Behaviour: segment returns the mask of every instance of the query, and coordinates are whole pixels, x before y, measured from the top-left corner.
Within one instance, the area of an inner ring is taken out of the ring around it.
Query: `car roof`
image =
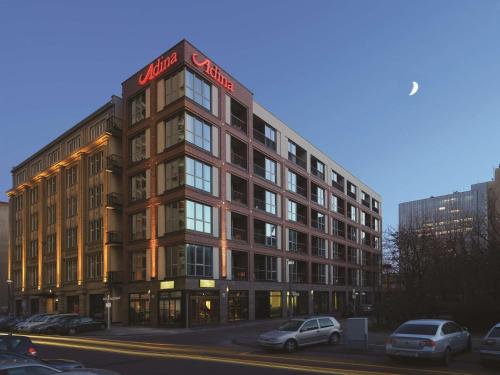
[[[430,324],[439,325],[452,321],[447,320],[435,319],[418,319],[416,320],[411,320],[404,323],[405,324]]]

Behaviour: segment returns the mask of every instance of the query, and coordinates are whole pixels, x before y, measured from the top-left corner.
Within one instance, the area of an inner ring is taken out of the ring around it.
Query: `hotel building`
[[[109,294],[121,298],[112,302],[112,321],[157,326],[188,326],[240,320],[279,317],[289,314],[342,313],[353,303],[373,303],[380,284],[381,260],[381,196],[303,138],[255,101],[250,91],[188,42],[184,40],[122,83],[122,99],[115,98],[50,144],[13,169],[13,188],[9,193],[11,209],[11,237],[9,273],[14,281],[16,311],[30,313],[41,311],[74,311],[99,317],[104,315],[104,297]]]

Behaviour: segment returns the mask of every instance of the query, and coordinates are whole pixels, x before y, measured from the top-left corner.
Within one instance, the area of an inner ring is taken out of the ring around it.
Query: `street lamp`
[[[9,279],[6,280],[6,281],[8,289],[8,314],[10,317],[11,313],[11,285],[13,284],[13,280]]]
[[[296,263],[292,260],[287,259],[288,273],[288,284],[287,313],[288,318],[292,318],[293,312],[291,307],[292,297],[292,266]]]

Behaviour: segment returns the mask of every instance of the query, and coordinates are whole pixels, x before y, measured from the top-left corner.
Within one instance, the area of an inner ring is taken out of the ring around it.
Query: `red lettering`
[[[193,52],[192,57],[192,62],[197,66],[204,69],[204,73],[220,84],[222,86],[230,91],[234,91],[234,84],[229,78],[222,74],[220,68],[214,64],[208,59],[202,61],[198,61],[198,54]]]
[[[141,86],[153,80],[168,69],[171,66],[177,62],[177,53],[173,52],[170,56],[165,57],[161,57],[156,60],[156,62],[150,64],[145,74],[141,74],[138,81]]]

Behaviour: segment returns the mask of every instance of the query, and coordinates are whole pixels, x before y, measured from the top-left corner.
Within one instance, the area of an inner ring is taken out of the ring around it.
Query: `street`
[[[180,371],[191,373],[199,371],[222,374],[232,374],[236,371],[242,374],[253,374],[257,370],[261,374],[274,374],[285,371],[289,374],[307,373],[332,374],[495,374],[498,370],[485,370],[479,364],[479,356],[474,351],[457,356],[450,367],[446,368],[433,363],[409,362],[394,364],[383,355],[382,335],[374,333],[368,352],[352,352],[340,346],[336,347],[320,345],[302,349],[295,353],[271,352],[264,351],[254,345],[251,338],[273,326],[276,322],[261,323],[183,331],[122,327],[116,328],[109,334],[100,331],[92,337],[31,336],[33,341],[39,346],[41,358],[65,358],[79,360],[87,366],[114,370],[124,375],[139,374],[147,370],[147,374],[166,374]]]

